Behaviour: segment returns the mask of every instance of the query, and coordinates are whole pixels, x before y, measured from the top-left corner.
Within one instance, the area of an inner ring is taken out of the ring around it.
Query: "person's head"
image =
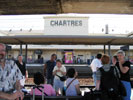
[[[18,55],[18,61],[21,62],[22,62],[23,58],[23,56],[22,55]]]
[[[43,75],[39,72],[38,72],[34,74],[34,83],[37,85],[44,84],[45,83],[45,79]]]
[[[56,63],[57,67],[61,67],[62,65],[62,64],[61,60],[58,59],[57,61],[56,59]]]
[[[112,59],[116,61],[118,61],[118,59],[117,55],[114,55]]]
[[[103,54],[98,53],[96,57],[97,59],[101,59],[102,55]]]
[[[70,78],[73,78],[77,76],[77,73],[75,69],[73,68],[69,68],[67,72],[67,76]]]
[[[5,60],[6,54],[6,48],[5,44],[0,43],[0,62],[4,60]]]
[[[111,63],[110,62],[110,57],[107,55],[103,55],[101,59],[101,61],[103,65]]]
[[[120,61],[125,59],[125,52],[121,50],[117,51],[116,55],[117,54],[118,61],[119,60]]]
[[[56,54],[52,54],[51,57],[51,61],[55,61],[57,59],[57,55]]]

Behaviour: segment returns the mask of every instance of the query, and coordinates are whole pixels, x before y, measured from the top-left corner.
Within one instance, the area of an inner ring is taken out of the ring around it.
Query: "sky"
[[[0,31],[11,30],[21,30],[19,29],[26,30],[31,30],[29,29],[36,30],[44,30],[44,16],[78,16],[89,17],[89,25],[88,30],[89,28],[89,33],[105,33],[105,26],[108,25],[109,29],[109,34],[127,34],[133,32],[133,15],[123,15],[107,14],[59,14],[57,15],[12,15],[0,16]]]

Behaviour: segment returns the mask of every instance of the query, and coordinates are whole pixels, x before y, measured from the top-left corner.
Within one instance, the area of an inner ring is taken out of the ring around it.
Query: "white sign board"
[[[44,35],[88,35],[88,17],[70,17],[66,16],[68,17],[61,16],[57,16],[55,17],[44,17]]]

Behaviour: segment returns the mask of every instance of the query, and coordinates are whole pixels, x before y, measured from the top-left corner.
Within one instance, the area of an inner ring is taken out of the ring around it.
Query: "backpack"
[[[111,66],[109,71],[103,71],[105,70],[101,67],[100,69],[99,67],[101,74],[101,79],[100,88],[102,92],[107,94],[109,97],[114,98],[118,97],[119,95],[119,80],[115,74],[114,73],[115,67]]]

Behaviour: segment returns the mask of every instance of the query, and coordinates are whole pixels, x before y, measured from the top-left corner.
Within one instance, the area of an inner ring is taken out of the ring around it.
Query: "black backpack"
[[[111,66],[109,71],[103,71],[105,70],[101,67],[100,69],[99,67],[101,74],[101,79],[100,88],[102,92],[107,94],[108,96],[112,98],[113,96],[114,98],[119,96],[119,78],[118,80],[117,76],[115,76],[114,72],[115,68],[112,66]]]

